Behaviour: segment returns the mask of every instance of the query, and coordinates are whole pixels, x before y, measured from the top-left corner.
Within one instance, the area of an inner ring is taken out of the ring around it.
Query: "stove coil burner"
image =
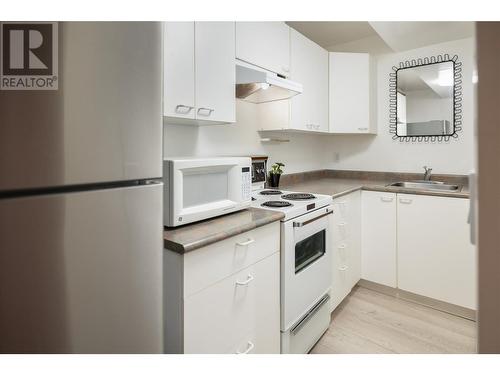
[[[312,194],[306,193],[291,193],[289,194],[282,195],[283,200],[284,199],[291,200],[308,200],[317,198]]]
[[[283,201],[269,201],[262,203],[261,207],[262,206],[269,207],[280,208],[292,206],[293,205],[289,202]]]
[[[262,195],[278,195],[282,194],[282,191],[278,190],[264,190],[259,193]]]

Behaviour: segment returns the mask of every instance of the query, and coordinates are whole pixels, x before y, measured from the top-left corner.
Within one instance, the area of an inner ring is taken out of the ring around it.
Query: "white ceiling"
[[[450,62],[442,62],[444,63],[434,64],[406,69],[399,70],[397,79],[398,89],[401,89],[404,93],[417,90],[432,90],[439,98],[450,98],[453,94],[453,64]]]
[[[417,22],[367,22],[355,21],[349,22],[325,21],[317,22],[313,21],[295,22],[287,22],[287,24],[329,51],[353,52],[386,53],[392,51],[404,51],[430,45],[474,36],[475,29],[474,22],[431,22],[427,21]]]
[[[354,21],[350,22],[324,21],[308,21],[304,22],[285,22],[291,27],[298,31],[324,48],[327,49],[331,46],[339,44],[343,44],[375,35],[377,34],[368,22],[362,22]]]
[[[426,22],[370,22],[370,24],[387,45],[395,51],[403,51],[454,40],[466,38],[474,36],[475,30],[474,22]]]

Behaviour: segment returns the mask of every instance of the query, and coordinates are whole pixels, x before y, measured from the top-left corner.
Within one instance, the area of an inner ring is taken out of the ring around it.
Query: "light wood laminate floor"
[[[329,328],[311,351],[312,354],[358,354],[367,353],[371,354],[394,353],[476,353],[476,323],[459,317],[361,287],[356,286],[351,293],[332,314],[332,321]]]

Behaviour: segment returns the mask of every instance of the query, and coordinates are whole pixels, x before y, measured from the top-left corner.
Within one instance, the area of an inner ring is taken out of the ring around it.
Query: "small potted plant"
[[[282,162],[278,162],[274,164],[273,164],[269,173],[269,181],[270,187],[277,188],[279,187],[279,183],[281,174],[283,174],[283,169],[281,168],[285,166]]]

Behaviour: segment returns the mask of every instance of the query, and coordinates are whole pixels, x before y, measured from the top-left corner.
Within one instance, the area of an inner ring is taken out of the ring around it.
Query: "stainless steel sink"
[[[443,182],[437,181],[428,181],[421,180],[417,181],[410,181],[396,182],[387,186],[391,186],[415,189],[429,190],[452,191],[459,191],[461,186],[452,184],[447,184]]]

